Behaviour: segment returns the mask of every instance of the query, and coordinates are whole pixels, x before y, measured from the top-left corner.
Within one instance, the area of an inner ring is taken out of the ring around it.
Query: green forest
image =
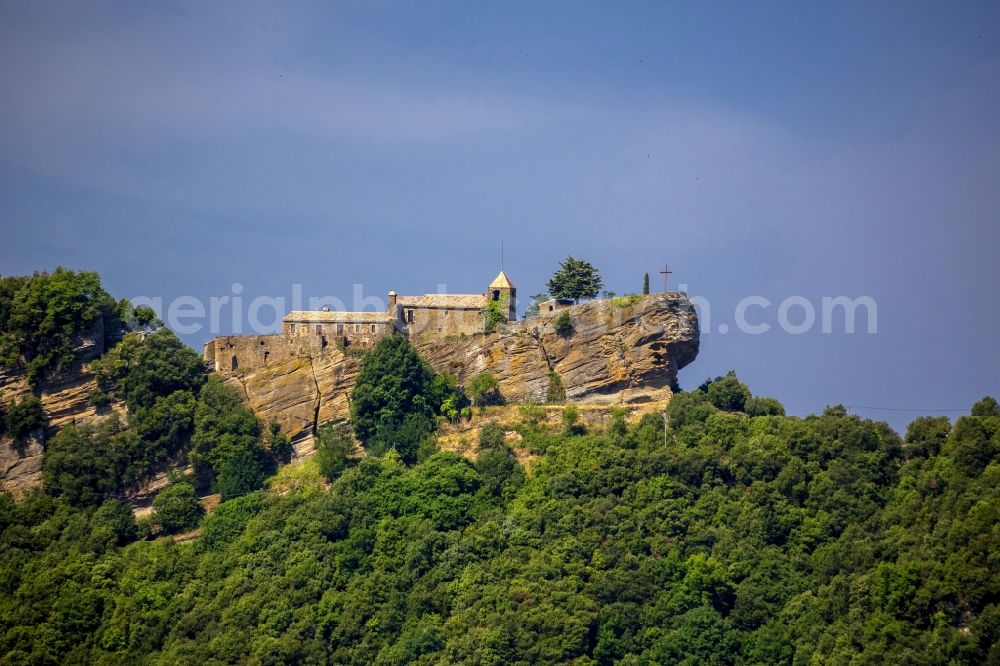
[[[490,422],[487,391],[467,390],[429,368],[401,336],[387,337],[363,359],[349,423],[320,429],[318,455],[296,470],[306,482],[280,484],[291,447],[272,424],[260,423],[228,386],[204,373],[196,354],[150,317],[110,298],[85,274],[66,273],[55,285],[9,278],[0,284],[0,332],[5,366],[32,369],[37,381],[68,366],[69,340],[101,318],[120,328],[95,368],[101,385],[94,404],[123,400],[129,416],[61,430],[45,443],[44,488],[18,501],[0,494],[0,662],[7,664],[967,664],[1000,662],[1000,405],[987,396],[954,422],[944,417],[917,417],[902,437],[884,423],[860,418],[837,405],[808,417],[786,416],[780,401],[752,393],[733,373],[673,396],[667,409],[630,422],[616,409],[602,426],[585,425],[568,405],[561,425],[547,424],[535,405],[522,405],[506,422]],[[124,498],[130,488],[179,459],[191,461],[195,476],[176,480],[154,502],[154,519],[137,522]],[[450,410],[473,411],[484,422],[473,457],[435,449],[434,429]],[[207,515],[196,500],[196,489],[218,491],[224,501]],[[52,329],[62,338],[44,349],[37,337]],[[354,456],[352,435],[361,440],[367,455]],[[193,530],[183,543],[168,535]]]

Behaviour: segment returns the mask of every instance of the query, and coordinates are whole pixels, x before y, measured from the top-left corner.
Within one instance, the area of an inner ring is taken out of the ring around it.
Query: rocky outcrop
[[[76,362],[70,370],[50,377],[42,382],[37,393],[48,418],[49,426],[45,432],[39,431],[22,441],[15,441],[9,437],[0,437],[0,490],[10,491],[16,498],[41,484],[44,440],[69,423],[87,423],[102,417],[107,411],[100,413],[88,402],[90,392],[98,387],[88,365],[103,353],[105,342],[103,327],[99,326],[92,333],[77,340],[74,349]],[[0,402],[6,403],[22,399],[33,392],[23,372],[17,369],[0,369]],[[124,405],[115,403],[109,408],[124,414]]]
[[[552,370],[559,376],[571,402],[601,402],[625,404],[665,399],[678,370],[695,359],[700,341],[695,309],[683,293],[664,293],[639,298],[593,301],[544,316],[513,322],[495,333],[448,337],[425,336],[413,339],[414,345],[436,370],[452,373],[463,383],[478,372],[490,372],[498,379],[502,395],[510,402],[545,401]],[[281,336],[243,336],[217,339],[211,343],[213,350],[231,348],[240,354],[239,370],[216,368],[228,381],[241,388],[250,407],[264,420],[276,419],[287,434],[307,447],[315,426],[349,416],[349,395],[362,361],[331,344],[286,345],[278,340]],[[564,311],[570,315],[573,332],[565,337],[555,331],[555,320]],[[259,363],[247,363],[250,350],[261,349]]]
[[[415,343],[422,355],[439,371],[445,370],[459,377],[460,382],[479,372],[487,371],[497,377],[503,397],[512,402],[545,401],[551,370],[558,374],[565,388],[568,400],[576,402],[640,402],[661,398],[675,379],[677,371],[695,358],[699,343],[697,319],[690,301],[682,294],[668,293],[633,299],[609,299],[587,303],[545,316],[513,323],[497,333]],[[570,314],[573,332],[565,337],[556,332],[554,322],[563,311]]]
[[[498,379],[502,395],[510,402],[545,401],[552,370],[560,376],[570,402],[632,404],[665,399],[678,370],[696,358],[699,340],[697,319],[691,303],[682,293],[665,293],[634,299],[615,299],[589,302],[548,315],[511,323],[495,333],[447,337],[427,336],[414,338],[414,345],[436,370],[454,373],[462,383],[479,372],[489,371]],[[215,367],[215,371],[242,391],[250,408],[264,420],[277,420],[284,432],[292,437],[299,455],[308,455],[316,426],[348,418],[350,393],[361,366],[361,356],[314,338],[291,338],[279,336],[226,336],[210,342],[210,347],[240,356],[239,369]],[[0,487],[19,496],[40,484],[45,439],[69,423],[88,423],[104,416],[88,403],[89,393],[98,386],[88,365],[102,353],[105,343],[102,331],[96,331],[76,344],[77,363],[71,371],[46,379],[37,392],[49,419],[49,429],[18,442],[0,436]],[[0,402],[21,399],[32,392],[22,372],[0,369]],[[553,324],[561,312],[569,313],[574,332],[566,336],[558,335]],[[124,415],[124,406],[116,403],[110,408]]]
[[[43,442],[39,434],[34,434],[25,441],[16,441],[8,437],[0,437],[0,490],[10,492],[15,498],[19,498],[35,487],[41,485],[42,479],[42,464],[44,449]]]
[[[359,358],[329,347],[324,350],[274,363],[258,370],[231,376],[229,382],[238,385],[244,393],[248,405],[264,421],[276,420],[284,432],[297,442],[297,453],[302,456],[310,451],[311,437],[317,425],[347,418],[349,411],[349,395],[361,366]]]

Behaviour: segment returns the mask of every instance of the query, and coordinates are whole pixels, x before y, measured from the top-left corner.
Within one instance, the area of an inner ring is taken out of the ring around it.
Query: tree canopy
[[[119,305],[102,287],[98,274],[93,272],[77,272],[58,267],[53,273],[37,273],[33,276],[0,278],[0,366],[24,365],[29,383],[36,385],[51,373],[67,371],[75,361],[74,345],[80,335],[92,335],[101,349],[116,336],[120,326]]]
[[[153,520],[159,524],[166,533],[173,533],[196,528],[205,512],[198,500],[193,486],[189,483],[179,482],[171,485],[159,493],[153,501]]]
[[[590,262],[570,256],[560,264],[560,266],[547,283],[548,292],[554,298],[562,298],[571,299],[577,302],[582,298],[595,298],[600,292],[603,285],[603,281],[597,270]]]
[[[269,459],[264,447],[261,424],[254,414],[244,405],[237,389],[223,382],[217,375],[212,375],[202,388],[194,414],[194,430],[191,440],[190,458],[197,476],[204,482],[213,482],[224,497],[241,494],[259,487],[267,470],[273,468],[273,460]]]
[[[655,411],[628,425],[617,411],[606,429],[551,428],[535,419],[484,424],[473,459],[442,451],[406,467],[395,450],[335,469],[329,489],[244,493],[204,517],[189,484],[174,484],[154,502],[154,519],[170,532],[202,526],[189,543],[143,540],[126,506],[112,500],[91,508],[36,493],[18,504],[0,494],[0,658],[5,663],[603,663],[828,664],[853,663],[992,663],[1000,654],[1000,577],[994,557],[1000,548],[1000,415],[915,420],[904,443],[887,425],[834,410],[804,418],[718,409],[709,395],[731,396],[739,381],[722,377],[699,391],[674,395],[668,429]],[[518,461],[526,454],[534,460],[527,471]]]
[[[379,453],[392,449],[397,449],[406,461],[414,461],[420,443],[434,428],[434,372],[403,335],[390,335],[380,339],[362,361],[362,366],[351,395],[351,422],[356,436],[368,447]]]
[[[205,372],[201,359],[197,353],[178,339],[169,329],[161,328],[148,334],[130,333],[103,357],[92,365],[92,369],[104,389],[118,393],[132,411],[142,407],[151,407],[157,398],[166,396],[175,391],[186,391],[196,394],[205,380]]]

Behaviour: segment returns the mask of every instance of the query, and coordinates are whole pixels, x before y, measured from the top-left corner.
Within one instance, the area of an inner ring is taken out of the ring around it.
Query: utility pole
[[[669,421],[668,413],[667,412],[667,408],[665,407],[663,412],[664,426],[664,448],[668,447],[667,446],[667,429]]]

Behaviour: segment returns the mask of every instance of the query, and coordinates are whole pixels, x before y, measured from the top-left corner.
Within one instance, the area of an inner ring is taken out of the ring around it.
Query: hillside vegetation
[[[16,276],[0,277],[0,368],[23,369],[32,385],[36,385],[50,374],[68,370],[74,362],[73,344],[79,336],[97,333],[101,345],[115,337],[129,308],[127,301],[117,302],[101,287],[99,275],[92,272],[76,272],[60,268],[52,273],[38,273],[33,276]]]
[[[439,452],[407,467],[394,451],[366,458],[342,472],[329,489],[312,485],[284,496],[257,492],[230,499],[202,521],[201,537],[191,543],[137,541],[130,513],[115,501],[84,509],[44,494],[0,504],[2,583],[0,654],[4,663],[688,663],[983,663],[998,658],[1000,578],[997,574],[1000,417],[993,408],[950,425],[942,419],[918,419],[903,442],[888,427],[834,410],[806,419],[718,411],[702,392],[676,397],[670,411],[680,426],[664,435],[662,418],[651,414],[631,428],[618,419],[604,433],[551,433],[512,423],[539,457],[527,478],[505,445],[502,428],[485,428],[477,461]]]
[[[690,664],[999,663],[1000,654],[1000,405],[986,397],[953,424],[943,418],[917,418],[902,439],[885,424],[862,419],[837,406],[807,418],[787,417],[777,399],[756,397],[731,373],[671,398],[665,417],[652,412],[630,425],[616,412],[606,429],[588,431],[568,405],[561,426],[544,424],[529,404],[510,422],[484,425],[475,459],[435,450],[434,428],[446,405],[466,405],[465,391],[445,376],[434,375],[403,339],[387,338],[366,360],[352,418],[369,455],[357,459],[347,425],[321,429],[317,457],[291,474],[281,469],[281,491],[257,490],[286,450],[279,434],[259,422],[227,385],[203,374],[188,350],[162,329],[129,334],[97,364],[105,392],[126,403],[129,417],[63,429],[46,444],[46,488],[19,502],[0,494],[0,662],[7,664],[410,664]],[[195,478],[179,478],[154,501],[154,524],[137,524],[120,491],[179,456],[194,463]],[[197,503],[194,485],[217,489],[225,500],[208,516]],[[512,445],[532,454],[531,473],[521,467]],[[155,534],[193,530],[182,542]]]
[[[49,432],[47,416],[35,394],[10,403],[0,400],[0,432],[18,446],[33,432],[44,441],[42,476],[46,492],[77,506],[93,506],[112,498],[122,499],[150,480],[155,474],[192,463],[198,487],[232,496],[260,488],[266,475],[291,456],[289,443],[273,425],[261,423],[242,403],[240,393],[215,377],[207,377],[201,358],[158,321],[150,308],[135,308],[126,300],[116,301],[102,288],[98,274],[59,269],[52,273],[0,278],[0,368],[15,377],[21,372],[36,392],[56,374],[81,376],[79,349],[86,339],[99,357],[88,363],[97,385],[87,398],[100,417]]]

